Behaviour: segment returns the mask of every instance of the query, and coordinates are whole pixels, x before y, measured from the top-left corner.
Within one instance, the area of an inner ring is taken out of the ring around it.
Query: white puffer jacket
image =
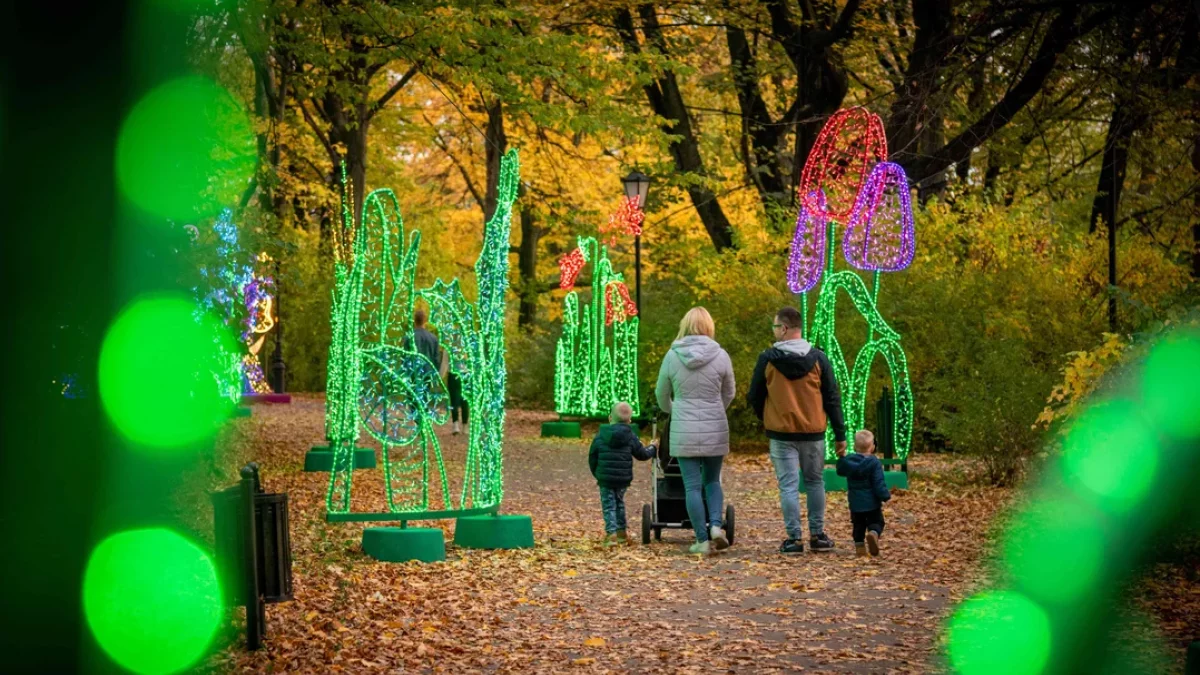
[[[731,361],[726,351],[713,339],[702,335],[691,335],[675,341],[662,362],[656,388],[656,396],[660,409],[671,414],[669,446],[671,456],[679,457],[725,456],[729,451],[729,431],[726,409],[735,396],[735,382]]]

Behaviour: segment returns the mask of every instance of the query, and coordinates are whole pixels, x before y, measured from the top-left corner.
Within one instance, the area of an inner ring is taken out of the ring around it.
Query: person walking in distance
[[[414,326],[413,334],[415,345],[404,344],[405,347],[413,349],[426,357],[434,368],[438,368],[441,358],[438,338],[427,328],[427,316],[425,311],[418,309],[413,314]]]
[[[770,448],[770,456],[776,475],[787,538],[780,547],[780,553],[803,553],[801,514],[799,500],[799,479],[803,476],[807,498],[810,549],[818,552],[834,549],[834,543],[823,531],[826,500],[823,477],[826,427],[833,427],[838,455],[845,453],[846,433],[839,390],[831,365],[826,355],[802,338],[800,313],[794,308],[786,307],[777,312],[772,325],[775,343],[759,355],[747,396],[748,402],[764,425]]]

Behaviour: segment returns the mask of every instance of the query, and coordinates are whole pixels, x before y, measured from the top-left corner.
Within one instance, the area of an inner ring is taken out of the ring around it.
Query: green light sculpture
[[[833,367],[836,379],[841,384],[846,416],[847,434],[851,436],[866,425],[867,390],[871,372],[871,366],[876,357],[882,355],[888,368],[895,394],[895,413],[893,417],[893,436],[897,458],[903,461],[907,459],[911,446],[913,426],[913,398],[905,354],[900,342],[901,337],[878,312],[879,271],[874,273],[874,291],[868,290],[860,275],[850,270],[832,272],[833,262],[831,254],[823,276],[809,337],[814,345],[826,352]],[[868,340],[855,356],[852,369],[848,364],[837,335],[835,318],[839,291],[845,292],[869,328]],[[832,428],[826,431],[827,460],[835,458]],[[828,238],[832,247],[834,224],[830,222]]]
[[[479,295],[475,304],[466,300],[457,279],[447,283],[439,279],[429,289],[414,290],[421,237],[417,230],[406,234],[395,193],[387,189],[375,190],[365,198],[362,222],[356,225],[344,195],[341,224],[335,235],[335,268],[326,427],[334,457],[327,496],[327,510],[333,520],[409,520],[442,518],[496,511],[503,496],[502,447],[506,385],[505,320],[511,209],[517,195],[519,168],[517,150],[511,150],[502,158],[497,209],[485,226],[483,247],[475,267]],[[446,424],[448,394],[434,364],[414,349],[413,305],[418,296],[430,305],[430,322],[437,326],[452,369],[459,377],[472,414],[461,494],[455,505],[434,425]],[[350,514],[354,450],[361,428],[382,444],[388,514]],[[432,467],[441,488],[441,501],[434,501],[431,488]]]
[[[563,332],[556,346],[555,392],[556,411],[561,415],[605,417],[616,402],[625,401],[631,405],[635,416],[641,414],[637,383],[638,337],[639,322],[636,305],[630,301],[623,275],[615,272],[607,254],[607,248],[592,237],[579,237],[577,249],[560,261],[563,288],[572,289],[575,280],[585,264],[593,262],[591,301],[581,307],[577,291],[571,290],[564,299]]]
[[[911,263],[915,248],[915,230],[907,180],[901,166],[887,162],[887,146],[878,117],[861,107],[840,111],[828,120],[804,168],[805,184],[787,271],[789,289],[800,294],[804,331],[813,344],[827,353],[842,391],[848,436],[864,428],[871,367],[877,356],[884,356],[895,394],[891,431],[897,457],[905,463],[911,447],[913,424],[913,395],[901,338],[877,310],[881,272],[901,271]],[[844,291],[868,326],[867,341],[854,357],[852,369],[839,342],[835,321],[839,291]],[[873,288],[869,290],[860,275],[852,270],[835,271],[837,218],[844,218],[847,226],[842,247],[846,261],[853,266],[873,273]],[[819,276],[821,283],[811,327],[807,326],[808,312],[807,291],[815,285]],[[836,458],[832,428],[826,431],[827,460]],[[827,194],[837,194],[844,208],[827,208]],[[859,167],[860,171],[848,171],[846,167]],[[853,194],[853,204],[844,198]]]

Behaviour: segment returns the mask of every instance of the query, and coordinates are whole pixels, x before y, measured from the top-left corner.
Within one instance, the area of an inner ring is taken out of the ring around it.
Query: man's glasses
[[[784,325],[784,324],[774,323],[772,327],[777,329],[786,327]]]

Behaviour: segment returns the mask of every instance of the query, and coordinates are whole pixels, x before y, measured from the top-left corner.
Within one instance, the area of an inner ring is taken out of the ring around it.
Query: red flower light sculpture
[[[818,192],[810,196],[809,200],[802,200],[790,251],[787,272],[787,280],[789,288],[793,293],[804,293],[814,288],[820,278],[825,266],[827,220],[821,214],[825,204],[824,196]],[[805,206],[806,201],[811,201],[819,205],[819,209],[811,210]]]
[[[607,234],[608,238],[606,243],[610,246],[614,246],[619,235],[640,236],[645,216],[639,204],[639,198],[637,196],[630,198],[625,198],[619,207],[610,217],[606,225],[602,226],[600,231],[602,236]]]
[[[862,107],[856,107],[837,111],[824,125],[803,169],[799,191],[808,210],[829,219],[844,220],[850,213],[872,167],[887,159],[887,143],[882,121],[878,116]],[[824,196],[824,204],[819,204],[815,198],[818,193]]]
[[[631,300],[628,287],[623,282],[611,282],[606,288],[606,325],[612,326],[614,320],[623,322],[629,318],[638,314],[637,305]]]
[[[883,162],[874,167],[861,190],[850,218],[843,241],[843,251],[847,262],[860,269],[872,271],[898,271],[907,267],[913,260],[915,249],[915,232],[909,187],[905,173],[897,163]]]
[[[582,248],[578,247],[569,254],[560,258],[559,262],[560,272],[560,289],[569,290],[573,288],[579,274],[586,263],[586,256]]]

